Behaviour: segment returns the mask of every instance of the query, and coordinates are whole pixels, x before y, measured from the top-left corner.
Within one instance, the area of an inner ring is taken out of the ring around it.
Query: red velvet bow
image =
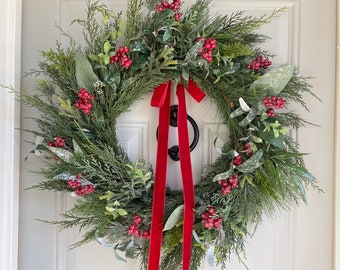
[[[170,103],[171,81],[168,81],[167,83],[159,85],[154,91],[151,102],[151,106],[155,107],[159,107],[159,117],[158,140],[153,200],[149,255],[148,270],[159,270],[162,242],[163,222],[165,202],[168,153],[169,127],[170,123]],[[190,147],[187,120],[187,116],[185,94],[185,89],[183,83],[177,85],[177,89],[176,93],[178,100],[178,134],[180,163],[183,186],[184,206],[183,241],[182,250],[182,270],[189,270],[190,266],[192,239],[192,229],[194,222],[194,208],[195,204],[194,197],[194,189],[192,169],[190,153]],[[200,89],[194,81],[190,79],[186,90],[198,103],[205,97],[205,93]]]

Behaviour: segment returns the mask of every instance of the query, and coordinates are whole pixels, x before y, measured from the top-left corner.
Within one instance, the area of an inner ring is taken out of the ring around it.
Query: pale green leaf
[[[225,180],[229,178],[234,172],[232,169],[228,170],[227,172],[221,173],[217,175],[213,178],[213,182],[216,182],[221,180]]]
[[[247,116],[240,122],[239,123],[240,126],[245,127],[248,125],[255,119],[256,115],[256,111],[254,109],[250,109],[250,110]]]
[[[171,29],[167,28],[169,29],[166,29],[163,35],[162,40],[163,42],[167,42],[171,37],[172,34]]]
[[[98,237],[96,239],[97,242],[106,247],[113,248],[117,246],[119,244],[117,243],[111,243],[107,242],[104,238]]]
[[[194,229],[193,231],[193,236],[196,242],[200,244],[202,243],[201,240],[200,240],[198,235],[196,231]]]
[[[111,47],[111,46],[110,42],[106,41],[104,44],[104,52],[107,53],[110,51]]]
[[[259,89],[262,92],[266,91],[268,95],[270,95],[277,96],[286,86],[292,77],[294,73],[295,68],[294,65],[285,65],[278,68],[270,70],[265,74],[255,81],[253,83],[250,88],[251,91],[258,92]]]
[[[258,137],[253,135],[252,138],[253,142],[257,143],[261,143],[264,141],[262,139]]]
[[[304,202],[307,204],[307,196],[306,191],[302,183],[298,177],[294,176],[293,177],[293,178],[300,192],[300,194]]]
[[[53,177],[54,180],[69,180],[71,176],[71,174],[69,173],[64,172],[64,173],[59,174]]]
[[[116,249],[114,249],[114,254],[116,259],[122,262],[123,262],[127,263],[126,259],[125,259],[121,256],[118,254]]]
[[[123,209],[119,209],[117,210],[119,215],[121,216],[125,216],[129,214],[128,213],[126,210]]]
[[[207,252],[207,260],[210,267],[214,267],[215,257],[215,253],[214,255],[215,250],[215,246],[210,246]]]
[[[89,61],[85,55],[80,52],[79,52],[75,54],[76,70],[76,75],[77,83],[80,88],[84,88],[88,90],[92,89],[95,82],[99,80],[97,76],[93,71],[92,67]]]
[[[72,142],[73,142],[74,152],[75,155],[84,155],[84,153],[77,142],[73,139]]]
[[[242,108],[238,108],[229,115],[230,118],[234,118],[244,114],[245,112]]]
[[[70,163],[74,161],[74,157],[73,153],[70,152],[64,149],[59,148],[55,147],[51,147],[47,146],[48,149],[52,152],[59,158],[64,161]]]
[[[115,208],[107,206],[105,208],[107,212],[112,213],[115,211]]]
[[[239,166],[237,166],[237,169],[242,172],[245,173],[250,173],[252,172],[261,166],[262,164],[260,161],[263,155],[263,151],[264,150],[260,149],[249,159],[244,162]]]
[[[248,112],[250,111],[250,108],[242,97],[239,98],[240,107],[241,107],[243,111]]]
[[[178,222],[180,222],[183,216],[184,205],[179,205],[181,206],[177,207],[169,217],[166,223],[165,223],[163,231],[167,231],[173,229],[171,228],[175,227]]]
[[[187,53],[185,58],[185,62],[190,62],[195,60],[199,52],[203,45],[204,41],[203,39],[201,40],[192,46],[192,47]]]

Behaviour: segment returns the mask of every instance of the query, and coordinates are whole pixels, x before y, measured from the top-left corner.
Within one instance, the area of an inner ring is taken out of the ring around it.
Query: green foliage
[[[128,40],[129,40],[136,36],[138,29],[139,22],[142,20],[142,15],[141,10],[143,5],[143,1],[141,0],[129,0],[128,3],[128,7],[126,15],[127,19],[126,29],[126,33],[125,35]]]
[[[255,32],[260,27],[270,22],[281,10],[256,18],[240,12],[214,18],[210,17],[209,0],[199,0],[184,12],[180,21],[174,20],[174,11],[167,9],[159,13],[155,8],[159,0],[129,0],[125,23],[121,13],[114,12],[98,2],[88,2],[86,18],[73,21],[83,28],[84,44],[78,46],[74,39],[61,30],[70,40],[67,49],[57,43],[56,48],[41,52],[43,59],[29,75],[37,76],[35,95],[23,92],[17,96],[24,104],[36,108],[41,116],[35,120],[39,129],[29,131],[39,138],[32,152],[38,154],[45,163],[40,172],[45,179],[32,188],[70,193],[76,191],[68,184],[68,180],[80,179],[82,186],[91,184],[96,191],[77,198],[74,207],[64,214],[64,219],[53,223],[64,229],[78,226],[84,237],[76,246],[94,240],[126,253],[127,257],[141,258],[141,268],[146,269],[149,241],[126,233],[133,222],[134,213],[143,219],[140,230],[150,230],[154,176],[152,169],[142,161],[135,163],[130,160],[118,141],[116,134],[116,119],[147,93],[152,92],[156,86],[169,80],[187,83],[191,77],[217,108],[219,120],[229,127],[229,139],[221,148],[221,156],[204,170],[202,178],[195,187],[195,209],[194,240],[192,251],[191,269],[196,270],[207,253],[210,261],[227,268],[229,256],[234,253],[241,258],[244,254],[244,240],[253,234],[248,229],[250,224],[259,224],[264,214],[273,215],[279,210],[286,210],[297,204],[307,201],[306,186],[318,189],[315,179],[306,168],[296,142],[286,134],[289,128],[299,128],[308,123],[295,113],[287,110],[270,117],[262,100],[269,95],[280,96],[288,102],[295,102],[307,109],[304,94],[313,94],[306,78],[298,77],[293,66],[254,70],[247,65],[260,56],[269,57],[269,53],[258,48],[259,43],[265,41],[266,37]],[[165,224],[161,270],[172,270],[181,268],[183,199],[183,192],[166,189]],[[212,205],[223,220],[221,228],[206,229],[201,215]],[[94,98],[91,102],[91,110],[88,115],[74,105],[79,99],[78,92],[83,86]],[[120,62],[111,61],[123,43],[130,48],[127,56],[132,62],[132,67],[123,67]],[[215,39],[217,44],[212,53],[212,62],[206,60],[202,52],[206,38]],[[221,193],[221,184],[235,174],[238,178],[237,186],[227,195]],[[53,144],[58,136],[64,139],[64,145],[58,148]],[[241,164],[233,162],[236,155],[241,157]]]

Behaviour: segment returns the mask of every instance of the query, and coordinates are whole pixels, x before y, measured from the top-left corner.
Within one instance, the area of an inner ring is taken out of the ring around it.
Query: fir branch
[[[127,19],[126,28],[126,33],[125,35],[127,40],[134,38],[137,34],[140,22],[142,19],[141,10],[143,5],[143,1],[141,0],[129,0],[128,5],[128,7],[126,15]]]

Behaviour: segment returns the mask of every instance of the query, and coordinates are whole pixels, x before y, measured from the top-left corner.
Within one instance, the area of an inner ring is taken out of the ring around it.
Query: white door
[[[274,61],[278,64],[289,62],[297,64],[302,75],[316,77],[310,82],[314,85],[316,95],[322,99],[322,103],[307,95],[306,100],[311,112],[307,113],[300,108],[294,108],[301,112],[304,118],[322,127],[309,126],[298,131],[297,136],[301,146],[301,151],[312,153],[306,157],[307,165],[319,180],[324,195],[310,190],[308,207],[304,206],[274,220],[264,220],[254,237],[248,241],[246,265],[252,270],[328,270],[332,270],[333,182],[333,133],[335,82],[335,0],[228,0],[214,0],[211,7],[218,13],[230,13],[236,10],[245,10],[248,14],[257,15],[270,12],[285,5],[288,9],[269,25],[260,30],[272,38],[264,47],[277,55]],[[129,260],[126,264],[116,260],[112,250],[95,243],[91,243],[71,251],[67,249],[78,237],[76,231],[59,232],[53,227],[34,219],[54,220],[72,202],[71,198],[50,193],[24,189],[37,182],[39,178],[30,172],[40,165],[34,158],[23,161],[27,154],[31,149],[31,145],[23,143],[21,152],[22,162],[22,173],[20,203],[20,243],[19,270],[51,270],[138,269],[138,262]],[[35,66],[40,57],[38,51],[55,47],[55,40],[60,39],[58,29],[54,27],[55,22],[66,29],[73,18],[83,17],[86,4],[86,0],[23,0],[22,57],[22,68],[25,73]],[[157,113],[149,107],[151,97],[147,95],[144,100],[134,106],[132,112],[121,117],[118,128],[122,143],[131,157],[141,155],[153,165],[155,157],[155,129]],[[203,155],[193,154],[193,163],[197,179],[201,167],[213,160],[216,155],[209,143],[216,132],[216,115],[208,100],[198,106],[189,102],[188,110],[192,117],[199,120],[199,125],[202,136],[196,152]],[[31,108],[23,107],[22,129],[30,129],[34,127],[34,122],[25,116],[35,115]],[[125,1],[106,1],[108,5],[118,11],[126,9]],[[22,89],[33,89],[32,78],[22,78]],[[235,258],[230,265],[233,270],[246,269]],[[178,174],[178,164],[170,163],[170,174]],[[23,139],[33,140],[30,136],[23,132]],[[214,269],[203,263],[202,270]],[[180,187],[180,183],[169,183],[174,187]],[[187,0],[186,4],[194,2]]]

